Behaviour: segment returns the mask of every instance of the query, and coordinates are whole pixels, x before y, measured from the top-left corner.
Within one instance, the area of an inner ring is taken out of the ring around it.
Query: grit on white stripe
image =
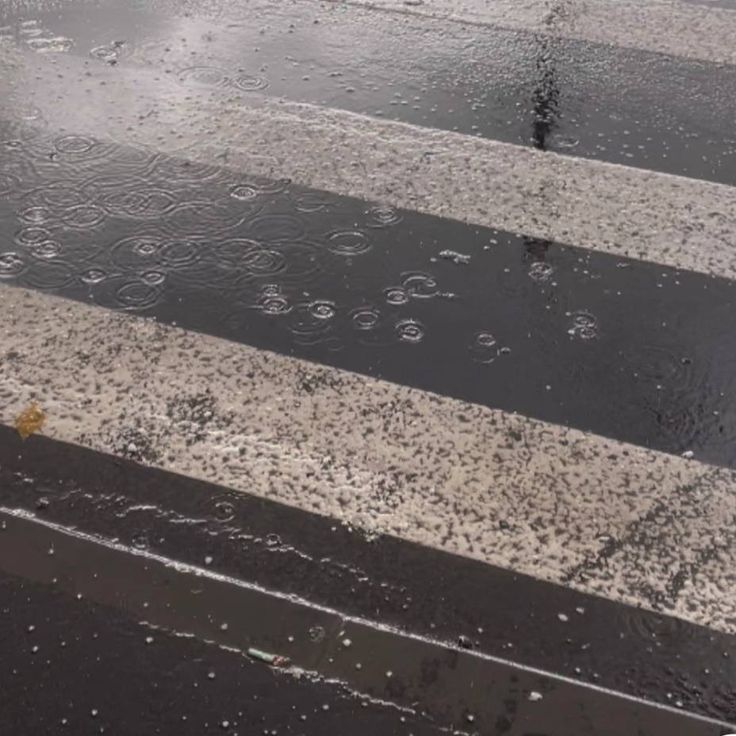
[[[347,4],[396,11],[434,18],[544,34],[552,36],[601,43],[718,63],[736,64],[736,10],[695,4],[676,0],[520,0],[423,0],[419,3],[408,3],[404,0],[347,0]]]
[[[250,94],[225,93],[217,89],[183,87],[172,77],[149,69],[96,66],[93,82],[88,75],[88,60],[66,56],[44,57],[0,49],[0,63],[5,73],[0,82],[0,94],[5,93],[7,111],[35,106],[55,130],[88,134],[208,162],[217,161],[243,172],[290,179],[300,185],[499,229],[726,278],[736,278],[736,187],[551,153],[500,142]]]
[[[403,0],[298,0],[294,4],[305,6],[314,5],[316,13],[349,12],[350,7],[395,12],[441,21],[498,28],[653,52],[716,63],[736,64],[736,9],[709,6],[680,0]],[[157,0],[151,5],[171,18],[183,15],[227,23],[249,22],[266,17],[275,10],[288,10],[290,6],[278,0],[209,0],[205,3],[188,0]],[[66,0],[44,0],[44,12],[63,11]],[[25,17],[38,15],[37,3],[29,1]],[[4,3],[0,0],[0,12]]]
[[[736,481],[731,471],[413,389],[42,294],[0,286],[0,420],[8,425],[33,400],[47,413],[46,435],[117,455],[141,454],[147,463],[327,516],[370,532],[382,532],[632,604],[668,612],[726,632],[736,632],[733,574],[736,569]],[[212,416],[198,419],[185,411],[192,398],[213,403]]]

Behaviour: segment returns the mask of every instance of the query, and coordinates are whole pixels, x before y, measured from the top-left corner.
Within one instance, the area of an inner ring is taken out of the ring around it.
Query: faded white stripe
[[[35,292],[0,287],[0,344],[13,348],[0,362],[0,420],[8,425],[32,401],[37,401],[49,418],[43,431],[50,437],[125,456],[143,456],[144,462],[324,515],[369,532],[386,533],[636,605],[670,612],[707,626],[735,633],[732,585],[736,561],[736,496],[733,472],[554,425],[326,367]],[[213,396],[213,414],[204,420],[186,414],[187,400]]]
[[[408,3],[404,0],[348,0],[348,4],[409,13],[421,16],[522,31],[655,52],[718,63],[736,64],[736,10],[670,0],[569,0],[550,2],[543,0],[423,0],[419,3]]]

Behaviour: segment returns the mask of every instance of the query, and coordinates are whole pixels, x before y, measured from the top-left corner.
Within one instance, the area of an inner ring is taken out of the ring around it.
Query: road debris
[[[42,428],[46,420],[46,415],[35,402],[25,409],[16,417],[14,426],[23,441]]]
[[[290,660],[286,657],[279,655],[265,652],[256,648],[249,648],[247,651],[247,656],[275,667],[282,667],[288,665]]]

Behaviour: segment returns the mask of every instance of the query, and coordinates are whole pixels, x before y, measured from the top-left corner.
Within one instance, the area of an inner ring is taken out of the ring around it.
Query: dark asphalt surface
[[[736,645],[732,637],[665,616],[613,602],[391,538],[372,543],[325,518],[193,480],[40,437],[23,443],[12,429],[0,428],[0,483],[3,505],[37,514],[41,520],[71,528],[241,580],[365,620],[375,619],[398,629],[497,658],[666,705],[681,704],[687,711],[715,719],[729,719],[736,708]],[[292,644],[287,637],[310,626],[302,623],[268,632],[267,645],[289,656],[304,637]],[[218,629],[218,617],[228,617],[226,602],[218,603],[219,615],[206,614],[204,638],[232,636]],[[349,653],[372,678],[373,649],[358,655],[354,646]],[[265,624],[259,615],[244,618],[238,637],[263,628]],[[334,637],[340,626],[322,624]],[[187,626],[189,606],[184,606],[182,626]],[[226,637],[223,642],[232,646],[241,642]],[[442,695],[434,693],[435,702],[446,703]],[[390,700],[390,691],[373,694]],[[34,468],[32,481],[26,474],[26,468]],[[390,639],[384,654],[391,656]]]
[[[156,468],[138,447],[110,455],[45,436],[22,440],[7,421],[0,425],[0,731],[4,734],[236,734],[293,735],[725,736],[736,722],[736,601],[730,579],[713,581],[735,612],[718,631],[648,609],[672,610],[689,579],[675,575],[676,590],[658,590],[656,569],[639,571],[656,581],[636,591],[645,609],[559,585],[394,537],[373,538],[331,518]],[[736,281],[491,228],[296,185],[289,181],[116,142],[0,101],[0,288],[23,287],[437,394],[727,468],[736,468]],[[0,5],[0,49],[49,59],[45,84],[56,68],[61,99],[72,76],[63,64],[86,64],[90,87],[68,95],[74,107],[113,68],[177,79],[187,101],[202,89],[307,103],[567,156],[731,186],[736,185],[736,66],[541,34],[445,21],[336,3],[180,4],[131,2]],[[708,547],[696,570],[730,552],[728,540]],[[603,570],[620,542],[612,539],[595,560],[583,563]],[[663,533],[689,521],[659,510]],[[0,345],[0,369],[19,357],[15,345]],[[289,659],[270,664],[247,654],[252,647]],[[0,384],[0,397],[8,401],[25,386]],[[691,4],[736,10],[731,0]],[[338,156],[324,166],[356,166]],[[86,396],[74,409],[83,423]]]
[[[4,575],[0,576],[0,604],[3,698],[2,729],[37,736],[54,733],[95,734],[193,734],[214,733],[235,734],[266,733],[311,735],[349,733],[368,736],[377,733],[430,735],[444,732],[421,720],[340,692],[327,683],[276,672],[266,666],[193,638],[182,638],[146,627],[113,609],[58,591],[54,587]]]
[[[436,724],[450,725],[454,733],[485,732],[563,736],[570,733],[609,736],[628,733],[720,736],[727,727],[671,711],[484,658],[457,645],[451,648],[405,636],[255,590],[180,565],[85,540],[1,512],[0,558],[3,569],[21,577],[24,583],[0,577],[2,591],[11,602],[3,611],[13,624],[3,631],[12,658],[2,664],[22,692],[42,693],[54,679],[55,666],[65,673],[71,660],[82,664],[64,690],[41,702],[36,732],[21,711],[11,710],[9,725],[15,721],[28,733],[41,733],[64,712],[75,721],[104,714],[101,725],[120,733],[140,733],[141,728],[156,730],[179,709],[190,710],[189,699],[180,700],[188,685],[218,691],[195,707],[192,716],[198,729],[236,731],[239,717],[249,724],[275,722],[288,733],[304,733],[294,711],[296,699],[313,719],[337,704],[336,722],[317,725],[335,734],[346,714],[359,723],[358,734],[379,727],[386,733],[436,733]],[[288,656],[292,664],[279,680],[241,662],[251,647]],[[341,685],[336,689],[355,693],[352,704],[332,695],[319,705],[320,683],[300,685],[310,674]],[[135,688],[127,687],[132,675],[146,690],[144,717],[120,723],[128,702],[141,702]],[[111,709],[109,685],[95,676],[105,666],[118,683]],[[108,615],[86,599],[121,608],[126,616]],[[223,660],[218,647],[230,653],[220,687],[215,664]],[[114,665],[107,665],[99,652],[122,664],[122,677]],[[92,677],[96,684],[80,698],[79,688]],[[264,689],[270,702],[258,703],[260,691]],[[362,702],[369,707],[366,716],[358,715]],[[67,637],[74,641],[70,652],[64,651]],[[44,667],[43,677],[38,677],[36,660]],[[170,675],[159,684],[159,671]],[[248,694],[257,701],[251,711]]]

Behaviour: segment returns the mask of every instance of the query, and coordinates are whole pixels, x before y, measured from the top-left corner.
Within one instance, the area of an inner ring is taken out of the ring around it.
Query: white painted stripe
[[[349,0],[346,4],[409,13],[420,16],[528,32],[655,52],[718,63],[736,64],[736,10],[673,0],[567,0],[563,2],[550,2],[543,0],[421,0],[418,4],[402,0]]]
[[[617,442],[609,439],[271,353],[34,292],[0,287],[0,342],[5,348],[0,364],[0,420],[8,425],[33,400],[49,417],[43,431],[51,437],[119,455],[142,455],[149,464],[268,498],[374,532],[382,532],[643,607],[671,612],[692,621],[735,634],[732,582],[736,563],[736,482],[731,471]],[[213,415],[202,422],[186,414],[187,401],[206,396],[214,398]]]
[[[209,162],[217,161],[244,172],[283,178],[333,193],[386,202],[407,209],[583,247],[621,257],[628,257],[727,278],[736,278],[736,187],[538,151],[505,143],[250,94],[242,95],[182,86],[173,76],[138,68],[96,66],[94,82],[90,82],[86,60],[60,56],[53,64],[45,57],[0,50],[0,64],[6,73],[0,81],[0,94],[6,94],[8,111],[36,106],[54,129],[103,137]],[[65,81],[60,92],[59,73]]]
[[[729,186],[596,161],[537,151],[530,148],[307,105],[262,99],[258,109],[224,101],[196,105],[201,127],[211,131],[205,138],[190,142],[183,154],[206,160],[218,156],[237,169],[292,179],[303,185],[363,199],[385,201],[403,208],[582,247],[597,251],[727,278],[736,278],[736,188]],[[211,123],[221,117],[232,122],[226,132]],[[194,109],[187,117],[191,124],[195,117]]]

